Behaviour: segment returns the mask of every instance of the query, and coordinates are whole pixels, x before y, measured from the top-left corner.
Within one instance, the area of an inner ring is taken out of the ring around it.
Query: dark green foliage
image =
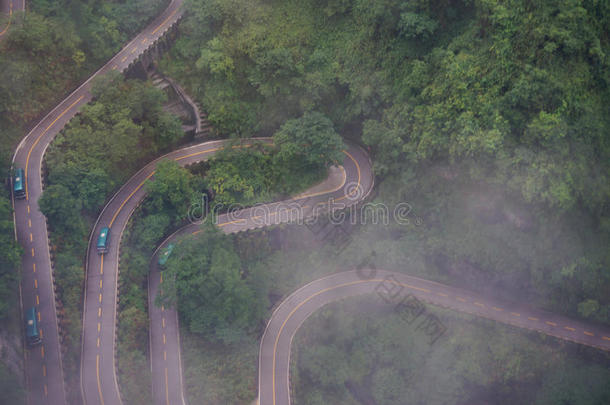
[[[147,204],[152,212],[172,213],[178,219],[187,219],[191,205],[200,198],[203,188],[203,183],[200,178],[194,176],[175,162],[166,160],[159,163],[156,168],[153,180],[147,183],[148,200]]]
[[[164,97],[163,93],[149,84],[135,81],[125,81],[118,75],[108,75],[93,84],[93,92],[97,101],[83,107],[81,114],[74,118],[55,140],[46,155],[46,161],[49,168],[49,181],[51,185],[43,196],[43,200],[55,200],[55,205],[65,200],[46,197],[47,193],[70,193],[79,204],[70,207],[78,210],[82,209],[88,213],[96,213],[105,201],[108,193],[122,183],[153,154],[172,146],[183,133],[174,129],[180,126],[178,119],[160,110]],[[159,125],[160,121],[171,124],[169,128],[165,125]],[[66,201],[73,201],[68,196]]]
[[[241,261],[233,246],[232,237],[223,234],[212,225],[205,225],[201,233],[195,237],[189,237],[181,240],[166,265],[165,275],[166,285],[158,300],[167,304],[177,306],[179,313],[191,332],[200,334],[212,340],[228,344],[238,342],[256,327],[261,318],[263,298],[256,296],[253,288],[243,274]]]
[[[328,166],[341,163],[343,158],[342,150],[344,146],[340,136],[334,130],[331,121],[321,113],[307,112],[300,118],[287,121],[273,136],[273,146],[263,144],[246,147],[235,145],[220,152],[207,164],[206,179],[214,194],[214,202],[227,207],[236,203],[250,205],[260,202],[269,202],[276,195],[287,196],[300,191],[323,177]]]
[[[0,394],[2,397],[4,402],[17,405],[20,404],[25,404],[25,392],[19,380],[3,362],[0,362]]]
[[[209,169],[205,172],[206,180],[214,194],[214,203],[228,207],[232,204],[240,203],[246,205],[251,205],[257,202],[269,201],[271,189],[277,179],[270,148],[239,148],[237,149],[226,149],[215,156],[209,163]]]
[[[301,171],[314,170],[320,167],[327,167],[333,164],[341,164],[343,159],[342,151],[344,147],[342,139],[334,130],[332,122],[322,114],[314,112],[307,112],[298,119],[287,120],[273,136],[274,143],[279,149],[277,159],[285,165],[289,165],[288,169],[297,172]]]
[[[273,137],[274,146],[261,144],[250,147],[241,147],[237,145],[219,152],[207,165],[206,180],[214,194],[214,203],[226,207],[236,204],[250,205],[261,202],[268,202],[279,196],[284,197],[297,193],[324,177],[328,166],[341,162],[343,143],[340,137],[333,129],[329,120],[320,113],[308,113],[301,118],[287,122]]]
[[[15,242],[14,234],[12,210],[10,201],[4,193],[0,193],[0,198],[0,319],[6,320],[9,315],[15,311],[15,306],[18,301],[17,289],[19,278],[18,268],[19,268],[22,251],[21,247]]]

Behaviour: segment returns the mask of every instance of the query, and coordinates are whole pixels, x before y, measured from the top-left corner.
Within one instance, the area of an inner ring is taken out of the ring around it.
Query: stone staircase
[[[207,114],[202,110],[198,103],[194,102],[182,88],[170,78],[161,74],[156,70],[151,70],[149,76],[154,86],[162,90],[168,94],[169,102],[164,105],[164,110],[181,118],[183,123],[182,128],[186,133],[191,134],[197,139],[211,138],[217,136],[216,132],[207,118]]]

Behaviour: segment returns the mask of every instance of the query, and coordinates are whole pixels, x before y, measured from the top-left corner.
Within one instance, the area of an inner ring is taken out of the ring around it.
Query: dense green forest
[[[428,270],[481,290],[490,285],[550,308],[600,321],[608,322],[610,217],[610,149],[609,37],[610,7],[606,1],[568,0],[532,3],[521,0],[491,1],[376,0],[296,1],[190,0],[188,18],[180,25],[181,35],[161,67],[181,81],[206,109],[209,118],[223,133],[239,135],[271,134],[286,121],[315,110],[330,118],[341,135],[370,145],[379,182],[378,202],[409,202],[425,222],[418,236],[396,229],[386,236],[404,248],[422,252]]]
[[[438,316],[448,331],[432,344],[419,325],[424,316],[410,323],[379,297],[372,296],[351,299],[329,305],[305,322],[297,334],[293,346],[293,365],[291,377],[294,388],[294,404],[395,405],[488,404],[505,403],[547,405],[565,404],[580,405],[606,404],[610,399],[610,376],[608,356],[601,356],[593,349],[583,349],[567,343],[552,342],[534,332],[527,333],[490,321],[426,305],[426,313]]]

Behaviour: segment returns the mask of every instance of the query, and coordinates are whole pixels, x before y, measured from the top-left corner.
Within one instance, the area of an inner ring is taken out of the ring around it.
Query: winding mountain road
[[[26,350],[26,373],[28,380],[28,401],[33,404],[66,405],[66,399],[53,286],[53,277],[45,218],[39,210],[37,202],[42,192],[42,160],[46,149],[55,136],[83,105],[91,100],[91,79],[112,70],[123,71],[182,17],[181,0],[173,0],[167,9],[115,56],[41,120],[20,143],[13,158],[13,165],[25,169],[26,200],[13,200],[16,236],[25,251],[22,263],[22,304],[24,308],[36,306],[44,345]],[[346,297],[378,291],[380,285],[392,284],[407,290],[424,301],[605,350],[610,350],[610,333],[607,329],[512,303],[502,302],[467,291],[402,274],[379,270],[369,278],[356,271],[343,272],[312,282],[293,293],[276,308],[267,326],[261,342],[259,363],[259,404],[264,405],[289,404],[289,370],[290,344],[297,329],[310,314],[327,303]],[[104,208],[91,235],[90,249],[87,255],[87,271],[83,321],[81,384],[85,404],[120,405],[121,400],[116,377],[115,354],[117,283],[119,248],[122,233],[133,211],[145,196],[144,182],[153,176],[155,166],[161,158],[144,167],[123,186]],[[356,204],[372,189],[373,179],[369,159],[365,152],[353,145],[347,149],[344,164],[346,186],[298,197],[293,200],[257,206],[218,216],[218,226],[225,232],[230,233],[297,220],[316,214],[316,207],[332,199],[337,206]],[[177,316],[175,311],[150,305],[151,339],[151,364],[153,375],[153,392],[155,404],[184,404]],[[215,141],[186,147],[163,156],[185,165],[203,160],[226,145],[225,141]],[[102,226],[110,226],[110,251],[101,257],[91,247]],[[162,281],[162,275],[154,267],[149,282],[151,303]],[[182,233],[197,233],[197,224],[184,228],[165,243]],[[12,4],[23,0],[8,0],[9,13]]]
[[[153,177],[157,162],[168,159],[173,160],[184,166],[206,160],[227,145],[227,140],[200,143],[172,152],[149,163],[131,178],[112,198],[103,210],[96,223],[89,245],[87,263],[81,380],[86,403],[118,404],[120,400],[114,365],[117,282],[121,237],[131,215],[146,195],[145,182]],[[298,220],[311,215],[317,209],[332,199],[336,205],[349,206],[359,201],[373,186],[372,172],[368,157],[359,147],[351,146],[344,152],[343,168],[345,175],[339,185],[334,185],[331,189],[317,190],[297,196],[290,200],[247,208],[219,215],[216,222],[218,227],[226,233],[231,233]],[[162,275],[154,265],[149,279],[150,350],[154,401],[158,404],[184,404],[181,373],[179,336],[177,316],[173,309],[153,305],[159,286],[162,282]],[[110,227],[109,252],[99,256],[96,251],[96,237],[103,227]],[[271,138],[260,138],[243,141],[234,147],[247,147],[256,142],[271,144]],[[197,222],[183,228],[171,238],[188,233],[197,233],[200,227]]]
[[[592,325],[552,313],[531,308],[521,304],[506,302],[488,297],[483,297],[473,292],[410,276],[405,274],[382,270],[362,269],[338,273],[312,282],[299,289],[286,298],[275,310],[266,328],[260,345],[259,362],[259,405],[290,405],[289,368],[292,339],[299,327],[311,314],[325,305],[343,298],[366,294],[377,293],[396,306],[400,301],[393,297],[405,297],[410,294],[425,302],[522,328],[536,331],[565,340],[605,350],[610,352],[610,328]]]
[[[65,405],[66,399],[53,282],[53,277],[46,224],[46,220],[38,208],[38,200],[42,192],[42,159],[47,148],[57,134],[78,111],[81,107],[91,100],[91,80],[112,70],[123,71],[164,34],[182,15],[181,5],[183,0],[172,0],[165,11],[109,61],[44,117],[20,142],[13,157],[13,166],[23,168],[25,172],[26,200],[13,200],[16,238],[25,251],[22,261],[21,272],[22,307],[26,309],[36,305],[43,342],[41,346],[25,349],[25,365],[28,390],[28,402],[32,404]],[[8,6],[15,8],[17,4],[23,4],[23,0],[13,0]],[[109,402],[109,404],[117,404],[121,402]]]

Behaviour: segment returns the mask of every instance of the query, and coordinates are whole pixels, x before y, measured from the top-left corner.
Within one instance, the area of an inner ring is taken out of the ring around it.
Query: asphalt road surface
[[[55,136],[78,111],[82,106],[91,100],[90,88],[92,79],[111,70],[123,71],[133,62],[170,27],[183,15],[179,7],[183,0],[173,0],[165,11],[115,56],[42,119],[26,136],[18,146],[13,159],[13,165],[17,168],[24,168],[26,184],[26,200],[13,200],[16,237],[25,252],[22,262],[22,305],[24,309],[36,306],[43,339],[42,345],[32,348],[26,348],[25,363],[28,397],[28,403],[37,404],[62,405],[66,403],[66,399],[52,277],[53,277],[49,251],[47,230],[45,218],[39,210],[37,202],[42,192],[42,178],[41,174],[42,160],[46,149]],[[13,11],[23,0],[14,0]],[[107,402],[112,404],[120,402]]]
[[[0,0],[0,13],[8,17],[4,25],[0,26],[0,41],[8,31],[12,23],[13,13],[16,12],[25,12],[25,0]]]
[[[544,334],[605,350],[610,350],[610,329],[591,325],[562,316],[516,304],[479,296],[469,291],[398,273],[381,270],[364,269],[338,273],[312,282],[294,292],[277,307],[269,321],[261,342],[259,358],[259,404],[264,405],[290,405],[289,369],[291,345],[293,337],[300,326],[311,314],[326,304],[343,298],[364,294],[377,294],[391,305],[395,306],[410,294],[420,300],[444,307],[490,319],[522,328],[538,331]],[[430,333],[431,339],[437,338],[442,339],[442,326],[431,317],[425,327]]]

